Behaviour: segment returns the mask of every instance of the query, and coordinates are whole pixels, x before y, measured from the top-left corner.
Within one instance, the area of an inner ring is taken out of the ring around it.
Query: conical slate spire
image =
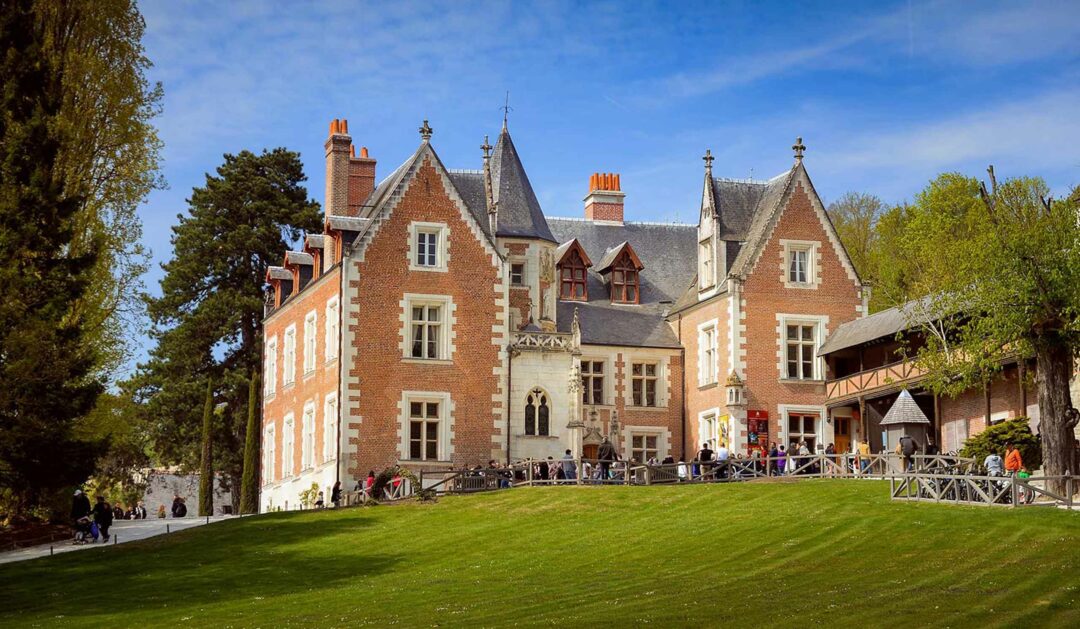
[[[556,242],[549,228],[539,203],[507,129],[503,128],[496,143],[490,162],[493,200],[498,212],[498,230],[496,235],[539,239]]]
[[[881,421],[879,425],[914,424],[931,424],[928,419],[909,392],[906,390],[902,390],[897,399]]]

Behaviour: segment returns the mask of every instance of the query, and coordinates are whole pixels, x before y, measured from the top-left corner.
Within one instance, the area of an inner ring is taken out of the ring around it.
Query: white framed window
[[[315,459],[315,407],[313,402],[307,402],[305,405],[302,418],[302,454],[301,469],[308,469],[314,467]]]
[[[339,308],[339,301],[338,297],[332,297],[327,303],[325,310],[325,319],[324,360],[328,362],[338,357],[339,339],[339,321],[340,317]]]
[[[660,405],[658,392],[660,367],[659,363],[654,361],[631,363],[631,387],[632,405],[639,407],[655,407]]]
[[[263,456],[263,484],[267,484],[276,480],[276,456],[275,425],[271,423],[264,427],[262,450]]]
[[[283,384],[289,385],[295,382],[296,352],[296,325],[292,324],[286,328],[284,335],[283,378]]]
[[[699,244],[699,288],[704,289],[711,287],[714,283],[713,276],[713,253],[712,238],[701,241]]]
[[[312,310],[305,316],[304,325],[304,361],[303,365],[305,374],[313,372],[315,367],[316,358],[317,318],[316,310]]]
[[[820,380],[824,378],[824,361],[816,356],[818,349],[824,341],[827,330],[828,316],[777,314],[778,354],[781,358],[778,365],[781,379],[792,380]]]
[[[699,386],[709,385],[717,382],[718,364],[718,348],[717,323],[715,319],[704,323],[698,327],[698,380]]]
[[[293,413],[286,415],[283,423],[282,440],[282,470],[281,479],[290,478],[294,473],[295,425]]]
[[[707,443],[710,447],[714,449],[719,445],[721,434],[719,415],[717,409],[710,409],[699,414],[698,429],[699,443],[694,444],[694,454],[703,445]]]
[[[787,445],[805,442],[810,454],[816,453],[816,447],[819,437],[819,431],[820,415],[815,413],[789,411],[786,418],[786,435]]]
[[[582,359],[580,365],[582,384],[583,405],[603,405],[605,398],[605,362],[601,360]]]
[[[273,396],[276,391],[277,377],[277,339],[276,335],[267,340],[265,345],[264,380],[264,395],[267,397]]]
[[[452,413],[452,404],[448,393],[438,392],[406,391],[402,394],[401,411],[401,455],[403,459],[421,461],[447,461],[451,459]]]
[[[404,345],[404,357],[408,359],[425,360],[451,360],[453,347],[452,341],[453,304],[448,296],[424,295],[406,295],[403,305],[405,318]]]
[[[447,225],[441,223],[411,222],[410,227],[409,258],[409,270],[436,271],[446,271],[448,258],[448,243],[449,229]]]
[[[815,288],[817,284],[817,271],[816,264],[818,243],[813,241],[782,240],[784,260],[784,282],[786,287],[803,288]]]
[[[335,392],[326,396],[324,400],[323,421],[323,435],[322,458],[323,463],[328,462],[336,456],[336,449],[335,445],[337,437],[337,396]]]
[[[631,457],[635,460],[643,463],[653,458],[659,458],[659,435],[647,433],[631,433]]]
[[[510,282],[512,286],[522,287],[526,285],[525,262],[521,261],[513,261],[510,265]]]
[[[786,378],[791,379],[815,379],[815,371],[814,367],[816,347],[816,324],[795,322],[785,324],[785,348]]]
[[[410,328],[411,332],[410,343],[410,357],[424,359],[443,359],[441,349],[443,333],[443,315],[442,306],[437,304],[413,304],[410,310]]]

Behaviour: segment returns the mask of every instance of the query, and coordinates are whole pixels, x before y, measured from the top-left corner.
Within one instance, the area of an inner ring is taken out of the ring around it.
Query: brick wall
[[[985,390],[979,388],[968,390],[954,398],[941,397],[939,401],[941,416],[941,433],[943,450],[948,451],[963,447],[962,438],[976,435],[987,427],[986,416],[987,404]],[[1010,365],[990,383],[990,414],[994,421],[1029,415],[1020,391],[1019,374],[1015,365]],[[1033,384],[1027,386],[1027,402],[1029,406],[1037,404],[1037,394]]]
[[[620,203],[610,203],[592,202],[585,205],[585,216],[587,220],[604,221],[623,222],[624,218],[624,204]]]
[[[746,352],[745,379],[749,410],[766,410],[769,415],[769,441],[779,441],[787,427],[781,426],[781,405],[822,407],[825,403],[824,373],[819,374],[822,380],[804,382],[782,379],[779,364],[782,360],[778,355],[780,348],[777,313],[828,318],[824,337],[842,323],[858,318],[862,301],[859,287],[845,268],[816,211],[803,179],[797,183],[760,256],[744,283],[742,310],[746,312],[746,332],[742,345]],[[818,285],[812,289],[785,287],[784,250],[781,239],[818,242],[814,263]]]
[[[275,438],[274,483],[279,484],[286,480],[282,475],[284,419],[289,413],[293,413],[293,469],[286,471],[289,477],[302,473],[302,428],[305,403],[312,402],[315,410],[315,467],[323,466],[323,462],[334,457],[335,451],[324,449],[324,403],[327,395],[335,395],[338,390],[338,358],[326,361],[326,307],[329,300],[338,295],[340,284],[340,266],[333,268],[277,309],[264,323],[264,339],[277,338],[276,392],[264,397],[262,412],[263,435],[268,425],[274,425]],[[284,333],[291,324],[296,326],[295,381],[292,385],[284,385]],[[306,374],[304,368],[304,338],[305,318],[313,309],[316,314],[315,355],[315,368]],[[263,470],[262,485],[270,482],[269,470]],[[265,388],[267,374],[263,375],[263,384]],[[263,444],[264,453],[269,444]]]
[[[707,410],[716,409],[718,416],[726,414],[724,383],[727,376],[730,362],[728,297],[722,296],[685,312],[674,322],[676,335],[681,337],[685,352],[686,433],[683,437],[683,451],[675,453],[676,458],[684,452],[686,457],[693,457],[705,439],[698,432],[698,419],[700,414]],[[718,352],[717,383],[700,386],[698,381],[699,345],[698,325],[714,319],[717,325],[717,348]]]
[[[403,391],[447,392],[452,400],[453,434],[450,443],[453,465],[487,462],[500,435],[496,424],[503,394],[498,371],[504,359],[493,339],[493,330],[504,325],[504,311],[497,298],[506,291],[501,266],[492,262],[492,250],[477,239],[475,224],[464,220],[460,209],[450,197],[444,181],[428,157],[418,169],[406,189],[360,257],[352,257],[347,296],[353,310],[346,324],[356,362],[347,366],[347,445],[355,451],[347,469],[356,477],[398,462],[401,447],[399,409]],[[454,348],[451,361],[439,363],[404,359],[401,347],[403,331],[401,302],[405,293],[444,295],[452,297],[456,322],[452,331]],[[409,270],[409,226],[412,221],[445,223],[449,228],[449,255],[447,272]]]

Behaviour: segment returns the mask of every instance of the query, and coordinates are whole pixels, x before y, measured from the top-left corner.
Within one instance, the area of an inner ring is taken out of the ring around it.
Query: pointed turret
[[[531,238],[557,242],[550,231],[542,210],[508,131],[505,125],[500,133],[490,160],[490,168],[492,183],[492,199],[498,213],[496,236]]]

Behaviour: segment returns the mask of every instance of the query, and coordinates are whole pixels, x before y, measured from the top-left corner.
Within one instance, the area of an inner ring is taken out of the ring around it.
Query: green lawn
[[[673,487],[537,488],[441,499],[438,503],[274,515],[230,521],[151,540],[0,567],[0,626],[360,626],[653,625],[663,627],[714,624],[805,626],[982,626],[987,625],[1080,626],[1080,514],[1048,509],[995,509],[890,502],[882,482],[844,480]]]

